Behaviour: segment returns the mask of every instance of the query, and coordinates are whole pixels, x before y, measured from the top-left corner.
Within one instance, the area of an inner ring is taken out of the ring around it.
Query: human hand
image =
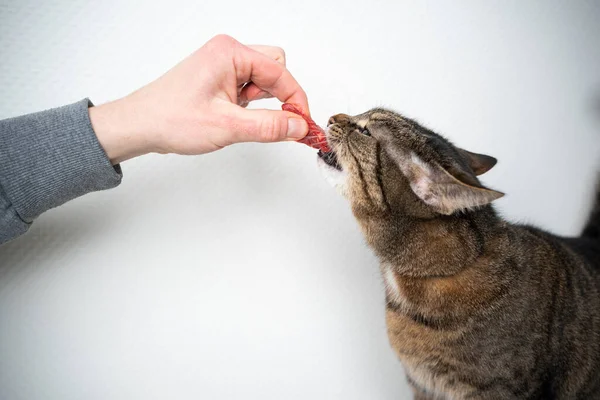
[[[243,108],[251,101],[274,96],[283,102],[295,103],[309,114],[306,94],[285,67],[285,55],[282,49],[269,46],[246,46],[225,35],[219,35],[212,39],[161,77],[126,97],[97,107],[90,108],[90,118],[98,139],[113,164],[150,152],[186,154],[201,154],[210,152],[238,142],[271,142],[302,139],[308,131],[307,123],[299,116],[290,112],[271,110],[250,110]]]

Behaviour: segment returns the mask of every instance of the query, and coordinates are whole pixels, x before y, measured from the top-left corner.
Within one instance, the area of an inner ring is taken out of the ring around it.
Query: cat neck
[[[485,304],[492,302],[506,292],[506,285],[514,279],[514,273],[509,264],[511,249],[508,224],[499,218],[490,206],[463,214],[426,219],[403,217],[388,219],[386,223],[371,224],[372,231],[366,236],[381,262],[381,269],[386,289],[386,299],[389,307],[406,315],[424,319],[462,321]]]
[[[452,276],[473,265],[482,257],[502,257],[495,250],[506,240],[504,230],[506,223],[499,218],[491,206],[486,206],[476,210],[449,216],[440,216],[428,219],[416,218],[404,215],[388,216],[384,218],[373,217],[361,223],[369,244],[373,248],[381,263],[393,267],[396,274],[409,278],[423,278]]]

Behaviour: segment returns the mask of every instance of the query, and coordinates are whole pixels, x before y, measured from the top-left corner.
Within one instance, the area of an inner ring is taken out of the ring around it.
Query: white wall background
[[[0,399],[396,399],[409,397],[402,370],[389,347],[385,333],[383,292],[375,259],[365,246],[346,203],[318,176],[314,151],[305,146],[288,143],[269,145],[244,144],[200,157],[150,156],[124,163],[125,182],[115,190],[89,195],[41,216],[27,235],[0,248]],[[340,1],[95,1],[91,2],[0,0],[0,119],[89,98],[97,104],[120,97],[157,77],[217,33],[227,33],[246,43],[278,44],[287,50],[289,68],[307,91],[314,117],[323,124],[332,113],[358,113],[377,105],[391,106],[443,133],[463,147],[497,156],[501,162],[483,181],[509,194],[497,204],[508,219],[532,222],[561,234],[578,234],[587,216],[600,159],[600,118],[591,111],[600,89],[600,3],[589,1]],[[274,100],[257,105],[278,108]]]

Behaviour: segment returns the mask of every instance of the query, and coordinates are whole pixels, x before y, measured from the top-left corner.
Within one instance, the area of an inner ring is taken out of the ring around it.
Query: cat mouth
[[[342,168],[338,161],[337,157],[333,151],[325,152],[321,150],[319,150],[318,155],[319,158],[324,161],[327,165],[340,171],[342,171]]]

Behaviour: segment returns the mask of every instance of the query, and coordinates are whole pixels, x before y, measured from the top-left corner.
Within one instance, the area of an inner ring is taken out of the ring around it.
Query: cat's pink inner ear
[[[408,180],[413,191],[423,202],[431,207],[437,212],[448,215],[460,210],[470,209],[488,204],[494,200],[502,197],[503,193],[486,188],[476,182],[472,185],[461,181],[437,164],[431,164],[424,161],[413,152],[399,152],[391,155],[398,163],[401,170]]]

